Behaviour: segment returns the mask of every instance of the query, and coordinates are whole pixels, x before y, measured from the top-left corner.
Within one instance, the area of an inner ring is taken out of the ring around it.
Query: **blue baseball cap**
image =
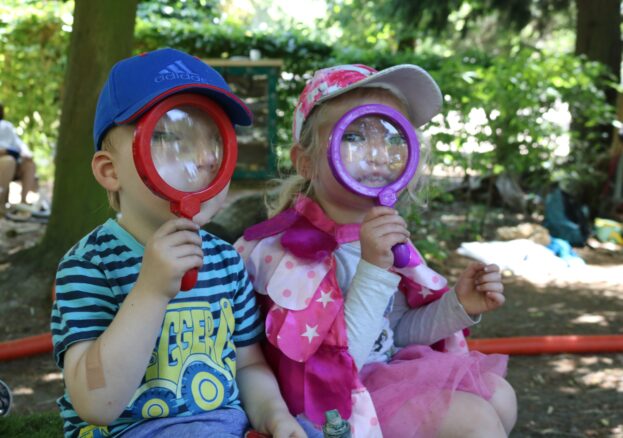
[[[228,115],[233,124],[249,126],[252,122],[252,114],[248,107],[233,92],[220,74],[201,60],[178,50],[165,48],[121,60],[113,66],[99,96],[94,123],[94,135],[95,149],[99,150],[105,134],[112,127],[131,123],[137,120],[152,107],[167,97],[182,92],[191,92],[205,95],[218,103]]]

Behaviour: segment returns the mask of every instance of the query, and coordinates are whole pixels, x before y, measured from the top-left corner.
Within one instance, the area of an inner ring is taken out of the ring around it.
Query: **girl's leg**
[[[32,158],[23,158],[20,163],[19,168],[20,179],[22,184],[21,202],[25,204],[27,200],[28,193],[37,191],[36,171],[36,167],[34,162]]]
[[[517,417],[517,400],[515,392],[511,385],[504,379],[494,374],[490,373],[485,376],[485,379],[492,384],[495,389],[492,397],[489,401],[493,406],[497,413],[508,435],[516,423]]]
[[[467,392],[458,391],[453,394],[451,403],[445,417],[442,421],[439,436],[445,438],[503,438],[507,437],[507,433],[503,424],[496,410],[492,404],[478,396]]]
[[[16,169],[16,161],[12,156],[8,155],[2,155],[0,158],[0,212],[4,212],[6,202],[8,202],[9,186],[15,175]]]

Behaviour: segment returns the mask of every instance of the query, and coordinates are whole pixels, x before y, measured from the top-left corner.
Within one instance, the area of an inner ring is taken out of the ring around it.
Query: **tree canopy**
[[[586,132],[586,127],[610,124],[614,117],[613,106],[606,103],[605,93],[619,82],[607,69],[574,54],[575,36],[582,0],[554,0],[442,0],[434,2],[327,0],[327,15],[312,28],[296,22],[268,0],[225,1],[209,0],[142,0],[138,6],[131,50],[136,53],[169,45],[203,58],[228,58],[234,56],[248,56],[250,49],[258,49],[265,58],[281,58],[285,63],[279,84],[278,143],[274,145],[286,168],[293,105],[311,71],[331,64],[361,62],[380,69],[400,63],[416,63],[429,70],[445,94],[444,114],[429,125],[428,134],[435,149],[434,163],[461,167],[467,172],[501,173],[511,171],[520,175],[526,190],[541,190],[551,182],[571,179],[597,188],[604,180],[603,151],[607,149],[607,140]],[[34,150],[43,178],[52,179],[54,154],[57,162],[68,159],[60,151],[67,139],[59,137],[61,105],[68,91],[61,78],[70,67],[67,56],[74,21],[72,1],[7,0],[0,7],[0,98],[7,105],[7,115]],[[570,126],[550,116],[567,112],[582,120],[581,126]],[[472,145],[478,144],[482,147],[475,153]],[[569,152],[561,155],[568,143]],[[113,29],[120,24],[110,22]]]

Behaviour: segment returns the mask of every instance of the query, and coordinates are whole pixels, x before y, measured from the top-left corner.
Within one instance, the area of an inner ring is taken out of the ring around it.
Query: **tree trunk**
[[[608,71],[615,79],[615,83],[620,83],[621,53],[621,5],[620,0],[575,0],[577,16],[575,55],[584,55],[590,60],[599,62],[607,67]],[[572,129],[578,133],[578,141],[572,150],[572,154],[582,160],[582,149],[587,152],[587,145],[592,145],[591,156],[595,157],[595,165],[601,172],[605,176],[603,180],[597,180],[585,187],[576,194],[580,202],[589,206],[592,215],[603,214],[608,204],[604,198],[594,196],[596,186],[610,183],[612,176],[607,176],[609,171],[607,158],[607,152],[613,142],[613,130],[610,123],[599,126],[591,127],[586,125],[583,110],[577,114],[573,114]],[[608,104],[616,106],[617,92],[612,87],[608,87],[604,90]]]
[[[577,15],[576,38],[576,44],[575,51],[577,55],[584,54],[591,60],[597,61],[607,66],[616,79],[616,83],[620,83],[621,55],[621,0],[576,0]],[[616,91],[611,88],[607,92],[608,103],[616,106]]]
[[[104,1],[76,0],[75,4],[73,29],[70,40],[68,67],[65,78],[61,120],[55,164],[56,165],[52,212],[41,250],[48,253],[62,254],[88,232],[111,215],[105,192],[96,182],[92,175],[90,163],[94,151],[93,138],[93,123],[97,98],[110,69],[115,62],[131,54],[137,5],[137,0],[108,0]]]

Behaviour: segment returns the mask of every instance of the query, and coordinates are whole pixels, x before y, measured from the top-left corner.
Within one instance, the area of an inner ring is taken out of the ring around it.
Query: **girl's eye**
[[[342,141],[345,142],[351,142],[349,143],[358,142],[364,142],[365,140],[364,136],[358,133],[350,132],[346,132],[342,137]]]
[[[398,134],[394,134],[387,137],[387,141],[389,145],[395,146],[399,146],[406,143],[405,139],[402,135]]]

